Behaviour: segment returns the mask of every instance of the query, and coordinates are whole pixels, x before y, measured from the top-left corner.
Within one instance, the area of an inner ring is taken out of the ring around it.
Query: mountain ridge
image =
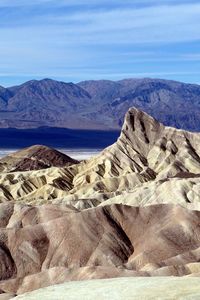
[[[23,202],[28,198],[30,203],[37,203],[38,198],[44,201],[52,201],[56,203],[62,201],[70,205],[83,209],[87,207],[92,207],[109,203],[141,203],[149,205],[153,201],[154,205],[158,200],[162,203],[169,202],[173,202],[175,194],[179,195],[177,201],[187,207],[195,205],[199,208],[197,192],[199,188],[200,158],[200,151],[198,146],[200,142],[200,134],[177,129],[172,127],[166,127],[148,114],[135,108],[130,108],[126,115],[119,139],[112,145],[103,150],[101,153],[87,161],[72,165],[70,168],[52,168],[21,173],[15,171],[11,177],[15,177],[14,182],[10,180],[10,175],[3,172],[1,176],[0,181],[2,188],[2,197],[6,197],[5,190],[13,197]],[[60,181],[60,178],[65,181],[67,185],[66,190],[54,183]],[[28,189],[21,189],[21,178],[23,178],[23,182]],[[178,190],[172,188],[174,183],[180,186]],[[25,156],[31,157],[32,155],[28,149]],[[161,185],[166,194],[155,191],[160,191]],[[169,199],[167,190],[172,191]],[[39,179],[35,183],[35,175]],[[42,179],[45,178],[45,185]],[[147,189],[149,191],[147,196],[146,194]],[[1,159],[3,169],[3,159]],[[153,190],[155,195],[152,197]]]
[[[4,88],[0,87],[0,128],[36,128],[45,126],[50,127],[55,127],[77,129],[119,130],[122,126],[125,113],[129,108],[134,106],[150,114],[166,125],[193,131],[200,131],[200,86],[196,84],[188,84],[170,80],[145,78],[141,79],[125,79],[117,81],[105,80],[90,80],[77,83],[67,83],[46,78],[42,80],[32,80],[18,86]]]

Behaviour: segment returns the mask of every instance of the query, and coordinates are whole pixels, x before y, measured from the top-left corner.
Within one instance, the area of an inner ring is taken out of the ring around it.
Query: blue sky
[[[147,77],[173,79],[186,82],[200,83],[200,1],[185,0],[64,0],[0,0],[0,85],[7,86],[18,84],[31,79],[51,78],[59,80],[76,82],[89,79],[108,79],[115,80],[133,77]]]

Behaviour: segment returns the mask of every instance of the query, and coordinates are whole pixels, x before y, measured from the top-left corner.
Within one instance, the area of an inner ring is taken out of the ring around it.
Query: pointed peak
[[[121,134],[119,139],[122,141],[129,141],[134,149],[145,155],[147,154],[151,145],[155,144],[155,142],[158,138],[165,127],[161,124],[155,119],[143,111],[140,110],[134,107],[131,107],[126,114]]]
[[[125,116],[124,124],[123,128],[125,125],[129,125],[132,129],[134,131],[138,129],[138,127],[143,130],[145,128],[150,130],[157,131],[159,127],[165,127],[154,118],[145,112],[134,107],[133,107],[129,109]]]

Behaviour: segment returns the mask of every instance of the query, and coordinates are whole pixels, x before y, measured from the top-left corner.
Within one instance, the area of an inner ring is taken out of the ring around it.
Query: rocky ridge
[[[67,281],[118,277],[189,276],[199,276],[200,272],[200,169],[200,134],[166,127],[147,114],[133,107],[127,112],[120,136],[116,143],[107,148],[103,152],[87,161],[76,162],[51,149],[34,147],[26,149],[0,161],[2,169],[0,177],[0,257],[0,288],[3,294],[19,295],[32,290]],[[49,159],[49,166],[42,169],[40,163],[36,164],[34,170],[16,169],[17,165],[24,166],[24,157],[37,157],[38,161],[42,158]]]
[[[63,167],[73,165],[79,162],[66,155],[54,149],[41,145],[36,145],[29,147],[11,154],[5,157],[0,160],[0,166],[2,166],[1,171],[6,172],[10,172],[38,170],[53,167]]]
[[[125,203],[133,205],[141,205],[161,203],[179,203],[186,206],[198,205],[199,201],[200,163],[200,152],[199,148],[200,138],[200,133],[193,133],[164,126],[142,111],[133,108],[128,111],[120,136],[116,143],[107,148],[101,153],[88,161],[79,163],[53,150],[43,147],[34,146],[5,158],[0,161],[2,172],[0,179],[2,193],[9,196],[18,201],[29,201],[29,203],[35,203],[47,200],[57,204],[61,202],[81,208],[86,208],[109,203]],[[30,170],[29,160],[36,170],[24,172],[20,172],[20,168],[26,170]],[[48,155],[53,161],[48,161]],[[35,164],[35,157],[39,159]],[[45,168],[41,169],[41,162]],[[43,163],[47,160],[46,165]],[[173,189],[173,185],[177,187]]]

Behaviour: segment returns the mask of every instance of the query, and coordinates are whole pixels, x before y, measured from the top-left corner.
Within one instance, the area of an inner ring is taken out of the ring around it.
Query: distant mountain
[[[87,111],[91,104],[91,98],[87,91],[72,83],[67,83],[59,82],[48,79],[46,79],[39,81],[34,80],[25,83],[20,86],[18,86],[0,90],[0,98],[2,101],[0,115],[0,127],[9,127],[26,128],[44,126],[57,127],[79,127],[79,119],[78,114],[80,114],[80,122],[84,128],[84,120],[81,115],[82,111]]]
[[[158,79],[152,79],[146,78],[144,79],[127,79],[115,82],[105,81],[87,81],[79,83],[79,86],[83,88],[90,93],[91,97],[102,104],[101,108],[96,112],[87,115],[88,118],[98,121],[103,118],[108,126],[121,127],[123,123],[125,113],[132,106],[136,107],[150,114],[161,122],[167,125],[188,130],[196,131],[200,130],[200,85],[189,84],[173,81]]]
[[[197,85],[159,79],[146,79],[128,79],[117,81],[100,80],[98,81],[85,81],[77,84],[60,82],[49,79],[44,79],[39,81],[35,80],[30,81],[18,86],[8,88],[0,87],[0,128],[37,128],[42,126],[78,129],[98,129],[103,130],[120,129],[124,118],[125,113],[130,107],[134,106],[145,111],[155,117],[160,121],[167,125],[194,131],[200,131],[200,86]]]

